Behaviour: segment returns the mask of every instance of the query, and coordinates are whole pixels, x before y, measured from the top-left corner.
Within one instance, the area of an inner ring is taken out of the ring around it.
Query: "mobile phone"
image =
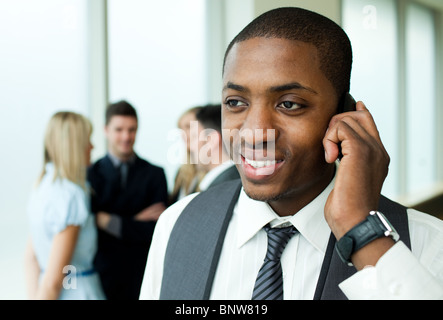
[[[352,111],[356,111],[356,102],[350,93],[346,92],[340,100],[338,110],[337,108],[338,112],[336,113],[340,113]]]

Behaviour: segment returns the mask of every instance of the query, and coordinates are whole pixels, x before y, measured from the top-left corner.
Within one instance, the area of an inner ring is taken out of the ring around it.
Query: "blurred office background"
[[[324,14],[343,26],[352,41],[354,60],[351,82],[351,92],[356,99],[364,101],[374,116],[384,143],[391,157],[390,171],[383,190],[384,194],[406,205],[417,207],[436,215],[443,214],[442,196],[443,188],[443,1],[437,0],[161,0],[0,0],[0,299],[25,299],[23,256],[28,233],[26,206],[30,190],[41,168],[43,159],[42,149],[44,129],[51,115],[59,110],[73,110],[88,116],[94,123],[93,145],[93,161],[102,156],[107,151],[103,131],[105,106],[110,102],[126,99],[137,108],[139,115],[139,130],[135,149],[138,154],[165,169],[170,189],[179,163],[179,138],[175,130],[178,117],[186,109],[196,105],[221,101],[221,67],[224,50],[232,38],[256,16],[270,9],[283,6],[300,6]]]

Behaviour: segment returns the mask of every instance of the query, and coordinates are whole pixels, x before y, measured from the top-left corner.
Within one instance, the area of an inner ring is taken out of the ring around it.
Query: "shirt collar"
[[[115,168],[118,168],[123,162],[121,159],[109,152],[107,154],[112,163]],[[133,154],[126,163],[127,163],[130,165],[131,165],[135,162],[136,156],[136,155],[134,152]]]
[[[206,190],[209,186],[221,173],[229,168],[235,164],[230,160],[228,160],[219,165],[211,170],[207,173],[206,174],[199,184],[199,187],[201,191]]]
[[[55,167],[53,163],[51,162],[47,162],[45,165],[45,171],[51,173],[54,171],[54,167]]]
[[[273,227],[282,224],[289,223],[293,225],[308,242],[321,252],[325,254],[331,231],[324,217],[324,208],[327,199],[334,186],[335,176],[329,184],[316,198],[294,215],[285,217],[278,216],[269,205],[265,202],[254,200],[248,197],[242,187],[236,211],[239,216],[239,225],[237,239],[237,246],[240,247],[252,238],[269,222]]]

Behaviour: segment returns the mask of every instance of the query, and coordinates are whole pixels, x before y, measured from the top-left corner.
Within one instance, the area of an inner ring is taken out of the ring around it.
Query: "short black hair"
[[[106,110],[105,120],[105,124],[108,125],[113,115],[114,116],[118,115],[125,116],[129,116],[134,117],[137,121],[137,113],[135,109],[130,103],[125,100],[120,100],[120,101],[113,103],[109,104]]]
[[[220,133],[221,134],[222,133],[221,124],[221,104],[209,104],[207,105],[201,106],[201,107],[196,114],[196,119],[202,124],[205,129],[213,129]]]
[[[296,40],[312,44],[317,48],[320,62],[320,69],[331,83],[336,91],[338,98],[350,90],[350,79],[352,63],[352,50],[350,40],[342,28],[333,21],[326,17],[314,12],[305,9],[294,7],[283,7],[268,11],[259,16],[246,26],[232,41],[227,48],[224,58],[223,65],[223,72],[225,67],[226,58],[232,47],[237,43],[258,37],[269,38],[280,38],[290,40]]]

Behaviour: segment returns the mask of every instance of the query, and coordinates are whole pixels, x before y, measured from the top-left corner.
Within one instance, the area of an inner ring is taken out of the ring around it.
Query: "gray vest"
[[[169,239],[164,261],[164,267],[160,299],[171,300],[209,300],[213,282],[225,236],[230,220],[242,186],[240,180],[233,180],[218,185],[208,189],[194,198],[183,211],[177,220]],[[336,239],[331,233],[321,270],[314,297],[315,300],[338,300],[347,299],[337,285],[357,272],[354,267],[349,267],[341,261],[334,249]],[[382,196],[380,202],[378,210],[384,213],[387,218],[399,233],[402,241],[410,248],[410,241],[406,208]]]

